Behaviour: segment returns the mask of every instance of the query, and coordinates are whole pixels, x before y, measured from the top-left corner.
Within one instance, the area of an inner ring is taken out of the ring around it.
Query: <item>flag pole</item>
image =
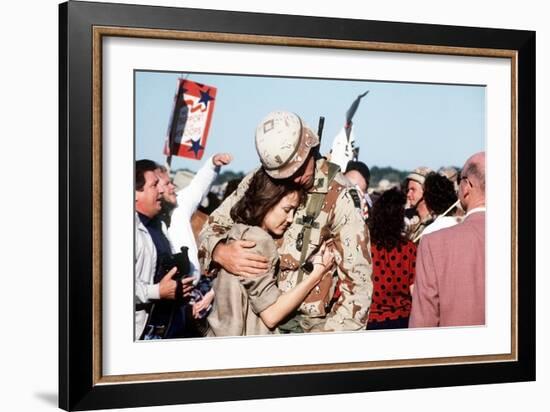
[[[167,170],[168,175],[170,175],[171,169],[172,155],[170,154],[166,156],[165,165],[165,166]]]

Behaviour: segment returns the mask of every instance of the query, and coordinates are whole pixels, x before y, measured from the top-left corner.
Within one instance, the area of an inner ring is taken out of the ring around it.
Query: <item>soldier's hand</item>
[[[219,153],[215,155],[214,155],[212,159],[213,164],[216,166],[223,166],[228,164],[232,161],[232,157],[230,154],[226,153]]]
[[[214,250],[213,257],[214,261],[220,265],[228,272],[237,275],[248,277],[252,277],[266,272],[268,268],[267,261],[267,257],[248,251],[255,246],[255,242],[242,240],[238,240],[227,244],[219,243]]]
[[[160,299],[174,300],[176,295],[177,282],[171,278],[177,271],[177,267],[174,267],[168,272],[166,274],[161,280],[159,284],[159,289]]]

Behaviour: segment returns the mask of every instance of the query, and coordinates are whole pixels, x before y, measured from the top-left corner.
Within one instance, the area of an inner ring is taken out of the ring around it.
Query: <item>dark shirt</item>
[[[164,300],[157,303],[156,310],[151,316],[149,320],[150,324],[167,326],[167,330],[164,336],[165,339],[169,338],[184,337],[186,330],[186,306],[183,300],[178,300],[172,301],[168,300]],[[159,283],[166,273],[163,269],[163,261],[171,258],[172,254],[171,246],[169,241],[162,231],[162,222],[159,216],[150,218],[138,212],[139,219],[148,231],[154,243],[157,254],[157,259],[155,271],[154,283]]]
[[[150,318],[149,323],[155,325],[163,325],[168,327],[163,338],[168,339],[172,338],[193,337],[199,336],[192,323],[188,321],[191,307],[187,304],[187,300],[179,298],[174,301],[164,300],[157,303],[157,307],[155,315]],[[171,245],[169,241],[162,230],[162,218],[160,214],[153,218],[150,218],[138,212],[139,219],[146,228],[151,236],[157,252],[157,261],[155,272],[154,283],[159,283],[166,273],[163,269],[163,261],[169,259],[172,263],[172,252]],[[210,290],[212,286],[209,278],[202,278],[196,289],[204,295]]]
[[[162,230],[162,220],[157,216],[153,218],[150,218],[138,212],[139,219],[146,228],[151,236],[157,252],[157,258],[155,272],[154,283],[158,283],[164,275],[162,268],[162,262],[172,254],[171,246],[169,241],[164,234]]]

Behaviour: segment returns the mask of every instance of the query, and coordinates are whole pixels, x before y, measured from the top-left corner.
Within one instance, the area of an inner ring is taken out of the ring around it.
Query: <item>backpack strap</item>
[[[299,264],[299,272],[297,278],[297,285],[302,281],[304,274],[304,270],[303,265],[307,256],[308,247],[311,236],[311,232],[313,228],[318,229],[320,224],[316,220],[320,213],[327,193],[315,193],[317,192],[309,194],[310,198],[307,207],[305,216],[296,222],[303,226],[302,232],[298,236],[297,243],[297,247],[301,252]],[[328,162],[328,184],[329,186],[340,169],[340,167],[333,163]]]

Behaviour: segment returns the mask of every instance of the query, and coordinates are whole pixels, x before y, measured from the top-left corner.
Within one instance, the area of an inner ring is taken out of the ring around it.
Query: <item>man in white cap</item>
[[[319,155],[319,137],[294,113],[280,111],[270,113],[257,127],[255,138],[256,147],[263,169],[274,179],[285,179],[303,187],[307,193],[306,204],[297,210],[292,223],[281,239],[279,248],[280,268],[277,278],[278,287],[284,292],[293,288],[307,275],[307,261],[326,241],[332,241],[335,249],[340,294],[336,302],[332,302],[337,280],[327,275],[304,301],[296,312],[278,329],[284,333],[297,332],[355,330],[365,329],[372,293],[370,243],[368,232],[361,214],[361,202],[357,192],[336,166]],[[255,245],[245,241],[236,241],[225,245],[225,235],[233,224],[229,211],[246,191],[252,172],[241,183],[235,192],[214,212],[200,234],[199,256],[204,271],[215,269],[218,264],[235,275],[252,276],[264,273],[267,268],[265,257],[247,251]]]

